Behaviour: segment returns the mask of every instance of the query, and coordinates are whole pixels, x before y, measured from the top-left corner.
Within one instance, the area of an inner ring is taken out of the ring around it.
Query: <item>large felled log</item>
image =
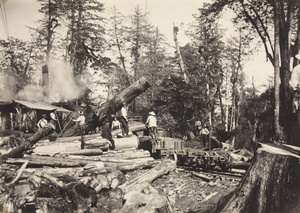
[[[94,113],[89,114],[86,119],[86,133],[93,130],[94,129],[98,126],[103,124],[103,122],[107,116],[109,114],[113,114],[115,113],[122,108],[123,104],[123,100],[124,101],[128,104],[134,99],[141,94],[147,89],[151,86],[150,85],[147,80],[147,79],[143,77],[137,81],[117,95],[114,98],[100,106],[96,111],[98,112],[96,117]],[[77,128],[77,125],[75,125],[65,131],[62,135],[63,137],[79,135],[79,132]]]
[[[125,194],[123,200],[125,200],[125,204],[123,205],[121,209],[117,210],[116,213],[130,212],[131,213],[145,213],[143,212],[152,213],[172,213],[173,211],[171,207],[170,203],[167,197],[163,195],[162,195],[148,183],[140,183],[136,189]]]
[[[300,182],[299,161],[300,157],[299,152],[299,147],[290,147],[261,144],[261,146],[257,151],[254,157],[251,165],[241,182],[233,194],[233,195],[226,203],[228,204],[222,209],[219,205],[219,210],[230,213],[233,212],[241,213],[260,212],[290,212],[299,204],[300,196]]]
[[[81,142],[79,141],[65,142],[50,142],[38,144],[36,146],[33,150],[34,153],[41,155],[48,155],[53,156],[57,154],[66,154],[81,153],[87,155],[87,154],[91,155],[94,153],[95,155],[99,155],[102,149],[103,150],[107,150],[109,146],[109,142],[107,139],[103,138],[97,138],[95,139],[91,139],[86,141],[85,144],[86,151],[81,150]],[[116,150],[120,150],[130,148],[138,148],[139,144],[139,138],[133,135],[132,136],[124,138],[116,138],[114,139],[115,143],[115,146]],[[97,149],[100,151],[93,151],[90,149]]]
[[[128,123],[129,129],[130,131],[134,133],[135,132],[146,130],[146,128],[145,124],[138,122],[130,122]],[[122,133],[122,130],[120,129],[116,130],[113,130],[112,132],[112,136],[116,136]]]
[[[129,180],[123,184],[124,185],[119,186],[125,193],[124,199],[125,203],[121,209],[116,212],[122,212],[141,213],[145,212],[154,213],[169,213],[173,212],[170,204],[168,199],[164,196],[159,194],[158,191],[153,188],[150,184],[152,182],[156,179],[176,169],[176,161],[168,160],[164,160],[158,164],[158,165],[144,173]]]
[[[144,173],[143,174],[133,178],[129,180],[124,184],[119,187],[124,190],[126,192],[128,192],[135,189],[136,185],[137,185],[141,183],[150,183],[154,181],[156,179],[176,169],[176,161],[170,160],[162,160],[158,165]]]
[[[66,142],[53,142],[45,144],[39,145],[38,143],[36,146],[33,150],[34,153],[41,155],[48,155],[53,156],[60,153],[71,154],[75,152],[91,152],[92,153],[93,151],[89,149],[97,149],[101,151],[100,148],[104,147],[108,147],[109,141],[106,139],[101,138],[101,139],[95,141],[91,140],[90,140],[85,143],[86,147],[85,151],[81,150],[81,143],[80,141]]]
[[[28,157],[18,158],[8,158],[6,161],[7,163],[22,164],[28,160],[28,164],[33,166],[46,166],[65,167],[75,167],[84,166],[92,163],[96,161],[87,160],[75,159],[69,159],[56,157],[40,156],[26,156]]]
[[[4,155],[0,156],[0,163],[8,158],[10,158],[21,157],[24,152],[25,151],[32,147],[34,144],[44,137],[48,135],[54,131],[55,127],[50,123],[49,122],[46,126],[38,131],[32,136],[26,139],[25,142],[24,142],[14,149],[8,153]]]

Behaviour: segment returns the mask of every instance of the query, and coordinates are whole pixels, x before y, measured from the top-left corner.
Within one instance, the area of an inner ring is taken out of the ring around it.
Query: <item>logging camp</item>
[[[17,100],[15,99],[10,101],[4,101],[0,102],[1,121],[1,126],[3,130],[17,131],[21,131],[27,133],[33,133],[35,132],[53,119],[57,121],[54,125],[57,126],[57,131],[60,132],[62,123],[64,122],[72,111],[69,110],[62,107],[53,105],[45,102],[37,101],[33,101]],[[41,118],[44,123],[38,123]]]

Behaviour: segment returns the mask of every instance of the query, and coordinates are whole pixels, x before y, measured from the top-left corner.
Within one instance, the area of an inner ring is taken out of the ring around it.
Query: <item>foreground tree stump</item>
[[[300,148],[291,146],[281,146],[261,144],[261,146],[257,151],[254,157],[253,162],[249,168],[243,179],[226,205],[220,212],[250,213],[255,212],[259,213],[268,212],[290,212],[299,205],[300,197],[300,172],[299,168],[300,156],[299,157]]]

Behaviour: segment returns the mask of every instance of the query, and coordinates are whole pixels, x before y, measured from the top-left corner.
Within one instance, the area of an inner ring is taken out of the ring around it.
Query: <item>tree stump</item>
[[[300,157],[299,155],[300,147],[286,146],[284,145],[280,146],[272,144],[261,144],[261,147],[257,150],[252,163],[244,177],[227,204],[220,212],[250,213],[255,212],[259,213],[268,212],[290,212],[299,205],[300,197],[300,178],[299,161]]]

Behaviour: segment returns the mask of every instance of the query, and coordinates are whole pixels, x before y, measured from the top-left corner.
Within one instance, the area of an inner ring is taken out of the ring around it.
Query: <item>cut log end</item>
[[[237,188],[235,192],[221,212],[289,212],[298,205],[300,198],[300,172],[294,168],[299,168],[299,156],[294,151],[283,148],[282,146],[262,144],[254,156],[253,161],[242,181]]]

